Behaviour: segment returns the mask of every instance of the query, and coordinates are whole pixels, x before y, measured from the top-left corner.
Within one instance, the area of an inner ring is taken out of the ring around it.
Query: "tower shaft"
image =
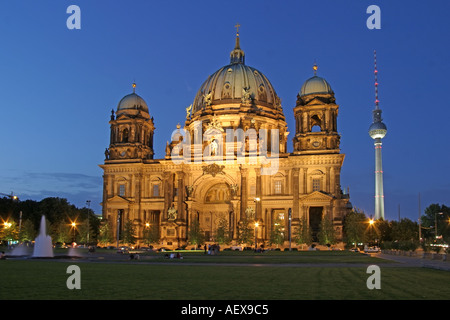
[[[378,138],[374,140],[375,152],[375,218],[376,220],[380,219],[384,219],[384,201],[383,180],[382,157],[382,139]]]

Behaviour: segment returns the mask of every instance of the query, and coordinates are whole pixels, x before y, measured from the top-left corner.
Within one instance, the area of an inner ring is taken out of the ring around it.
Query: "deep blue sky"
[[[246,54],[246,64],[256,68],[267,76],[280,97],[291,134],[288,146],[291,151],[294,129],[293,110],[297,94],[305,80],[313,75],[312,66],[315,60],[319,67],[318,75],[325,77],[334,89],[339,106],[338,129],[341,134],[341,151],[346,154],[341,177],[342,189],[349,187],[353,205],[373,215],[374,163],[373,142],[368,133],[374,107],[373,50],[377,49],[380,104],[388,131],[383,143],[383,159],[386,219],[397,220],[399,205],[401,217],[417,220],[419,192],[422,211],[431,203],[450,204],[450,147],[448,126],[450,119],[449,85],[450,63],[449,18],[450,5],[448,1],[340,1],[260,0],[234,1],[173,0],[161,1],[81,1],[29,1],[17,0],[0,2],[0,120],[1,150],[0,193],[16,193],[21,198],[38,200],[50,196],[64,197],[81,208],[91,199],[91,207],[99,214],[102,191],[102,170],[97,166],[104,161],[104,151],[109,143],[109,116],[121,98],[132,91],[131,83],[136,80],[138,92],[147,102],[156,125],[155,140],[156,158],[163,157],[165,144],[178,123],[183,123],[186,107],[192,103],[198,89],[208,76],[229,62],[229,54],[234,46],[236,22],[240,23],[241,46]],[[381,9],[381,30],[370,30],[366,27],[367,7],[376,3]],[[77,4],[81,10],[81,30],[69,30],[66,26],[67,6]]]

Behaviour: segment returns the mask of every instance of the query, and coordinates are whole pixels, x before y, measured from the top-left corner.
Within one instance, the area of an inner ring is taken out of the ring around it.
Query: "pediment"
[[[120,114],[116,117],[116,121],[117,120],[129,119],[130,118],[129,115],[122,113]]]
[[[129,202],[132,202],[123,197],[117,195],[113,196],[114,197],[108,199],[109,204],[110,203],[125,204],[131,203]]]
[[[303,197],[301,199],[302,202],[314,202],[321,203],[319,202],[326,203],[324,202],[329,203],[334,199],[334,197],[326,193],[318,191],[315,191],[311,193],[306,195]]]
[[[326,100],[325,102],[324,99],[320,99],[319,97],[316,97],[311,100],[307,102],[307,105],[322,105],[326,104]]]

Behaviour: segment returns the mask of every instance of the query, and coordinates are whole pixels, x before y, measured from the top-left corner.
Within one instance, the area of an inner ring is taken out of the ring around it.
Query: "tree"
[[[238,232],[238,239],[237,239],[239,244],[247,244],[251,246],[253,245],[254,241],[254,233],[255,229],[250,226],[250,220],[246,217],[245,217],[240,221],[240,226]]]
[[[271,246],[273,244],[277,245],[282,245],[284,242],[284,235],[283,231],[284,231],[283,221],[278,217],[277,217],[274,222],[271,229],[269,242]]]
[[[79,233],[80,237],[79,242],[87,244],[93,242],[94,237],[95,238],[93,226],[90,222],[89,224],[87,219],[80,224],[79,229]]]
[[[71,227],[71,226],[63,221],[55,222],[52,226],[52,231],[51,235],[53,243],[68,243],[72,240]]]
[[[101,225],[99,231],[99,235],[98,240],[102,245],[106,245],[113,242],[114,240],[114,231],[109,220],[107,222]]]
[[[200,224],[198,220],[194,219],[193,220],[190,224],[189,228],[188,237],[190,243],[196,246],[203,244],[205,241],[205,236],[203,231],[200,227]]]
[[[294,233],[294,240],[297,245],[301,245],[305,244],[309,246],[313,242],[312,239],[312,235],[311,230],[307,222],[307,220],[305,216],[303,216],[298,227],[295,228]]]
[[[231,240],[228,223],[227,219],[223,216],[220,216],[218,220],[218,225],[216,230],[215,239],[219,244],[228,244],[232,241]]]
[[[1,227],[0,232],[0,240],[7,241],[9,245],[11,241],[17,241],[19,238],[18,228],[15,222],[16,221],[11,220],[3,223],[5,224]]]
[[[31,220],[27,219],[23,221],[19,235],[19,241],[22,242],[27,241],[31,241],[35,239],[37,234],[36,233],[33,222]]]
[[[47,230],[51,230],[50,227],[59,223],[65,223],[69,220],[75,221],[78,218],[85,221],[89,216],[89,223],[92,230],[92,237],[90,233],[90,238],[95,239],[98,233],[100,222],[92,210],[87,208],[78,209],[67,201],[67,199],[54,197],[49,197],[40,201],[28,200],[23,201],[17,200],[13,200],[9,198],[0,198],[0,216],[4,221],[8,220],[15,221],[17,226],[22,219],[21,234],[24,229],[25,221],[31,221],[35,232],[34,236],[31,232],[24,236],[20,235],[19,237],[22,241],[34,239],[39,230],[41,218],[44,214],[49,225]]]
[[[344,241],[347,246],[352,246],[356,247],[358,243],[363,243],[365,239],[365,232],[367,223],[367,219],[364,213],[355,211],[352,211],[345,216],[343,229],[344,233]]]
[[[414,222],[407,218],[404,218],[399,221],[400,222],[394,221],[391,222],[391,232],[392,238],[395,242],[395,240],[400,241],[406,241],[417,240],[418,238],[418,223]]]
[[[321,221],[321,222],[319,226],[319,231],[318,235],[319,243],[323,245],[331,245],[336,243],[337,241],[337,236],[336,231],[333,226],[332,220],[326,217]]]
[[[421,218],[423,230],[423,237],[431,239],[434,241],[438,235],[438,237],[442,236],[442,240],[449,242],[450,240],[450,226],[449,228],[450,220],[450,208],[445,205],[432,204],[425,209],[425,214]],[[437,224],[437,231],[436,229]]]
[[[148,245],[153,244],[159,243],[160,239],[160,237],[159,226],[156,224],[152,224],[144,229],[143,236],[144,243]]]
[[[376,229],[378,232],[379,240],[380,244],[384,242],[385,241],[392,241],[392,231],[391,224],[388,220],[380,219],[376,221],[375,225]]]
[[[124,244],[133,245],[135,244],[137,239],[136,236],[136,229],[134,224],[132,220],[126,220],[125,224],[124,224],[122,236],[122,241]]]

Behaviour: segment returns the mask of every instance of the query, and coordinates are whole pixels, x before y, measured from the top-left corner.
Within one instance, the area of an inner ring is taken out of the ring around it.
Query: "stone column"
[[[300,194],[299,185],[299,177],[300,169],[298,168],[293,168],[292,171],[292,186],[291,188],[293,197],[292,210],[292,219],[295,220],[299,219],[299,192]]]
[[[326,189],[325,187],[326,192],[331,193],[331,186],[330,182],[331,176],[331,167],[327,167],[326,170]]]
[[[143,189],[142,186],[142,182],[143,176],[141,173],[137,173],[136,175],[135,173],[135,186],[136,184],[135,191],[135,203],[137,203],[138,209],[137,207],[138,212],[137,213],[137,217],[134,217],[142,221],[141,216],[141,202]]]
[[[261,204],[262,199],[261,170],[261,168],[255,168],[256,178],[256,197],[259,198],[259,201],[256,201],[255,206],[255,219],[259,221],[260,221],[262,217],[262,211],[261,213],[262,206],[262,202]]]
[[[187,206],[186,219],[186,240],[190,240],[188,239],[189,231],[189,225],[193,219],[193,214],[192,209],[193,199],[192,201],[190,197],[188,201],[187,199],[185,202]]]
[[[239,200],[231,200],[232,206],[233,208],[232,217],[230,217],[230,227],[232,231],[232,239],[236,239],[238,234],[238,222],[240,221],[239,208]]]
[[[172,189],[172,174],[169,172],[164,172],[163,179],[164,177],[164,211],[162,216],[162,220],[167,220],[168,218],[167,214],[168,210],[171,206],[173,190]]]
[[[105,219],[107,218],[106,213],[107,215],[107,202],[108,196],[109,180],[110,180],[108,175],[107,177],[104,173],[103,178],[103,186],[102,205],[102,215],[103,219]]]
[[[308,169],[306,168],[304,168],[303,171],[302,183],[303,187],[303,194],[305,194],[308,192],[307,185],[308,187],[307,174]]]
[[[177,218],[181,220],[186,221],[186,217],[184,203],[185,194],[184,179],[184,173],[180,171],[181,172],[177,172],[178,184],[178,191],[177,198],[178,196],[177,207],[177,214],[178,212]]]
[[[248,169],[246,168],[241,168],[243,167],[240,168],[241,174],[241,186],[240,191],[241,197],[240,216],[240,220],[242,220],[242,215],[245,214],[245,211],[247,207],[248,197],[248,184],[247,186],[248,178]]]

